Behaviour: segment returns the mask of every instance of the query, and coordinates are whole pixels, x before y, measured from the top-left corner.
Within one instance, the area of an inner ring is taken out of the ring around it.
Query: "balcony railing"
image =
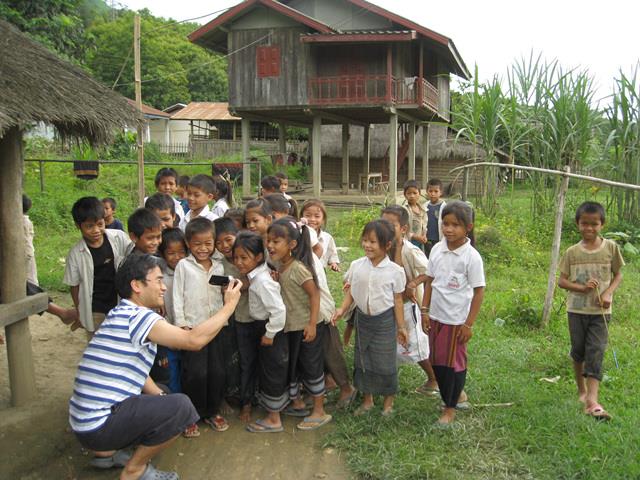
[[[412,105],[417,105],[428,108],[435,112],[438,111],[438,89],[425,79],[422,80],[422,90],[419,77],[411,77],[403,78],[391,77],[390,88],[388,75],[343,75],[341,76],[313,77],[309,79],[308,92],[310,104],[319,105],[381,105],[385,104]]]

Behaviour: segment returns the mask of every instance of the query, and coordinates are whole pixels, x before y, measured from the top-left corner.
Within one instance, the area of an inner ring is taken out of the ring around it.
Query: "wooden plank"
[[[416,179],[416,125],[415,123],[409,123],[409,133],[408,166],[408,179]]]
[[[0,178],[0,248],[0,302],[10,304],[25,297],[26,274],[24,229],[21,215],[15,215],[22,210],[22,186],[24,170],[22,147],[22,133],[16,126],[6,131],[0,141],[0,158],[3,168]],[[12,406],[21,406],[36,398],[36,385],[29,324],[27,320],[22,320],[5,327],[11,401]]]
[[[250,159],[250,120],[245,118],[241,119],[242,153],[242,159],[244,163],[243,168],[243,175],[242,188],[243,196],[247,197],[251,195],[251,165],[248,163]],[[260,182],[260,177],[257,182]]]
[[[48,305],[48,295],[45,293],[38,293],[38,294],[24,298],[8,304],[0,304],[0,328],[8,326],[25,319],[34,314],[38,313],[47,309]]]
[[[313,190],[314,197],[319,199],[321,195],[322,182],[321,171],[321,164],[322,124],[322,118],[316,115],[313,119],[312,136],[312,168]]]
[[[299,40],[303,43],[322,44],[332,43],[333,44],[356,43],[378,42],[382,43],[395,42],[411,42],[417,38],[417,34],[414,30],[406,33],[380,34],[325,34],[301,35]]]
[[[391,114],[389,122],[389,173],[388,171],[389,179],[389,195],[391,198],[391,203],[396,204],[398,171],[397,172],[398,160],[398,114]]]
[[[343,124],[342,127],[342,179],[341,181],[342,191],[344,194],[348,194],[349,186],[349,145],[350,129],[349,124]]]

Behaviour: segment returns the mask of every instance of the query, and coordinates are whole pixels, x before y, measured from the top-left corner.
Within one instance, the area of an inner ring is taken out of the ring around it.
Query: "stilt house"
[[[231,112],[243,118],[242,128],[248,132],[251,120],[279,123],[280,136],[284,138],[285,124],[310,128],[314,196],[320,196],[322,180],[322,157],[321,125],[326,124],[342,125],[342,150],[341,185],[345,194],[349,188],[349,130],[352,125],[364,128],[361,174],[368,183],[369,167],[369,129],[372,124],[389,124],[387,171],[380,173],[391,195],[395,195],[398,182],[398,159],[408,158],[409,175],[415,173],[416,129],[431,122],[448,122],[450,103],[449,83],[451,74],[469,79],[469,72],[451,39],[364,0],[245,0],[192,33],[190,40],[204,47],[229,56],[229,107]],[[250,195],[248,163],[245,167],[243,194]],[[248,158],[248,140],[243,150]]]

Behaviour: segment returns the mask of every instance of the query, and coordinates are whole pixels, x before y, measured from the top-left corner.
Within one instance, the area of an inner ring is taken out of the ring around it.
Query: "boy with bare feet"
[[[610,321],[612,298],[622,279],[621,269],[625,262],[616,243],[598,235],[605,224],[605,212],[603,206],[596,202],[585,202],[578,207],[576,214],[576,221],[582,240],[565,252],[560,264],[559,287],[568,290],[567,308],[571,343],[571,352],[580,402],[584,403],[584,412],[594,418],[608,420],[612,417],[599,403],[598,398],[599,383],[602,379],[602,363],[608,339],[608,325]]]

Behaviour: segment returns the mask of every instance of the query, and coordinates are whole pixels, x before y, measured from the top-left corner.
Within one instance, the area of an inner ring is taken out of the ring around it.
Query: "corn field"
[[[477,66],[473,81],[464,86],[462,94],[454,104],[452,117],[459,136],[464,136],[482,149],[488,162],[497,162],[496,151],[504,152],[513,163],[561,171],[566,165],[575,171],[622,182],[640,184],[640,63],[629,76],[621,71],[614,81],[614,89],[610,97],[602,102],[607,105],[601,109],[595,95],[594,79],[587,69],[565,69],[556,61],[548,61],[531,53],[529,57],[514,62],[506,72],[506,81],[496,77],[486,83],[479,84]],[[532,212],[537,216],[552,211],[559,180],[532,172],[527,179],[533,189]],[[609,202],[619,221],[636,222],[640,216],[640,194],[612,188]],[[496,195],[500,184],[499,169],[485,168],[483,185],[477,195],[477,203],[489,216],[496,213]]]

